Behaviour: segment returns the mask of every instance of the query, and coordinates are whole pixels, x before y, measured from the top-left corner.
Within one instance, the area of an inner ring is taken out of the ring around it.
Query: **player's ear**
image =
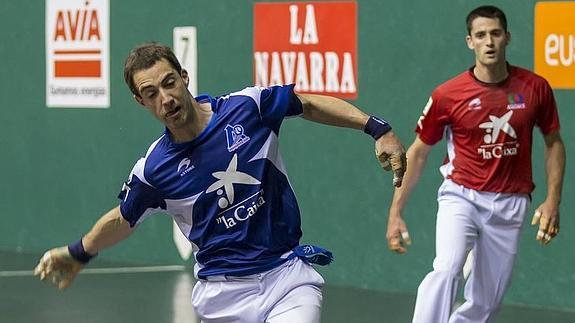
[[[182,69],[180,74],[181,74],[182,79],[183,79],[186,86],[187,88],[189,84],[189,76],[187,70],[183,69]]]
[[[511,34],[510,32],[506,32],[506,43],[504,44],[508,45],[510,43],[511,39]]]
[[[469,35],[467,35],[465,39],[467,44],[468,48],[472,50],[474,49],[471,36]]]
[[[137,102],[142,106],[145,106],[143,102],[143,98],[142,100],[141,96],[137,95],[133,95],[133,97],[136,101]]]

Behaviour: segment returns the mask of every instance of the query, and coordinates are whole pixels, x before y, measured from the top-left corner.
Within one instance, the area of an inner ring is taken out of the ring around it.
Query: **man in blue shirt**
[[[386,169],[394,169],[394,185],[400,186],[406,166],[405,150],[384,120],[368,116],[346,101],[326,96],[295,94],[293,85],[249,88],[217,97],[202,95],[194,98],[187,89],[188,75],[169,48],[151,42],[133,49],[126,61],[124,73],[125,79],[137,102],[147,109],[166,126],[164,133],[152,143],[144,157],[137,161],[119,196],[121,204],[101,217],[90,231],[80,240],[66,247],[55,248],[46,253],[35,270],[36,274],[61,288],[66,288],[85,264],[101,250],[115,244],[130,235],[141,221],[158,210],[169,214],[194,247],[196,263],[194,272],[197,279],[192,301],[198,315],[206,322],[319,322],[323,280],[309,263],[328,264],[332,258],[330,252],[316,246],[300,246],[301,228],[299,208],[278,148],[279,130],[284,118],[295,116],[326,124],[363,130],[375,138],[376,155]]]

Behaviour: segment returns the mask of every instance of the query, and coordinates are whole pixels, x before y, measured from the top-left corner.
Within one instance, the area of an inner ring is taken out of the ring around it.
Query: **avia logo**
[[[509,121],[514,111],[510,111],[499,118],[490,114],[489,118],[491,121],[480,124],[479,128],[485,129],[486,133],[484,137],[484,142],[488,144],[492,144],[496,142],[498,138],[501,131],[502,131],[516,140],[517,136],[516,133],[509,123]]]
[[[508,102],[507,109],[510,110],[521,109],[525,109],[526,107],[525,101],[523,95],[518,93],[509,93],[508,96]]]
[[[207,188],[206,193],[210,193],[217,190],[218,196],[222,196],[218,201],[218,205],[221,209],[225,208],[229,205],[233,204],[235,195],[234,190],[234,184],[259,185],[261,182],[248,174],[238,171],[237,170],[237,154],[234,154],[226,170],[212,173],[212,176],[218,180]]]
[[[185,175],[195,168],[195,166],[194,165],[190,166],[191,161],[190,160],[189,158],[186,158],[182,159],[178,166],[177,173],[179,173],[181,177]]]
[[[468,110],[478,110],[482,108],[481,106],[481,102],[480,98],[475,98],[469,102],[468,106]]]
[[[232,152],[239,148],[242,145],[248,142],[251,139],[246,135],[244,133],[244,128],[239,124],[232,126],[228,124],[225,129],[227,141],[228,151]]]

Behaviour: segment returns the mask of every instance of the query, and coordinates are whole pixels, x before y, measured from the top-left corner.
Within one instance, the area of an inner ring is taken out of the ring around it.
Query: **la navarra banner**
[[[255,86],[269,86],[295,83],[297,92],[329,95],[354,100],[358,94],[357,71],[357,4],[353,2],[289,2],[287,3],[255,3],[254,8],[254,43],[253,47],[254,81]]]

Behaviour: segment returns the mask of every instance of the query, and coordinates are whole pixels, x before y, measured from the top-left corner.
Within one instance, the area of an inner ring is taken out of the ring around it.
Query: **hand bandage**
[[[38,276],[42,281],[46,281],[54,285],[59,289],[63,289],[69,286],[83,266],[83,265],[70,256],[67,247],[60,247],[47,251],[40,260],[34,271],[34,275]]]
[[[406,231],[405,231],[401,232],[401,234],[402,238],[407,245],[410,245],[411,244],[411,240],[408,232]]]
[[[399,152],[395,152],[391,154],[384,153],[380,153],[376,150],[375,152],[379,162],[384,170],[388,171],[392,170],[394,172],[393,185],[397,187],[401,185],[403,178],[407,165],[405,155]]]
[[[404,154],[398,152],[390,154],[389,161],[391,165],[391,169],[393,170],[394,174],[393,183],[395,187],[399,187],[402,183],[404,174],[407,167],[407,162],[405,154]]]
[[[538,223],[541,217],[541,212],[538,210],[536,210],[533,216],[532,220],[531,225],[534,225]]]
[[[385,171],[389,171],[393,168],[391,168],[391,164],[389,160],[388,158],[387,160],[387,154],[385,158],[383,161],[381,156],[380,158],[378,155],[378,159],[380,162],[380,164]],[[377,155],[377,152],[376,153]]]

